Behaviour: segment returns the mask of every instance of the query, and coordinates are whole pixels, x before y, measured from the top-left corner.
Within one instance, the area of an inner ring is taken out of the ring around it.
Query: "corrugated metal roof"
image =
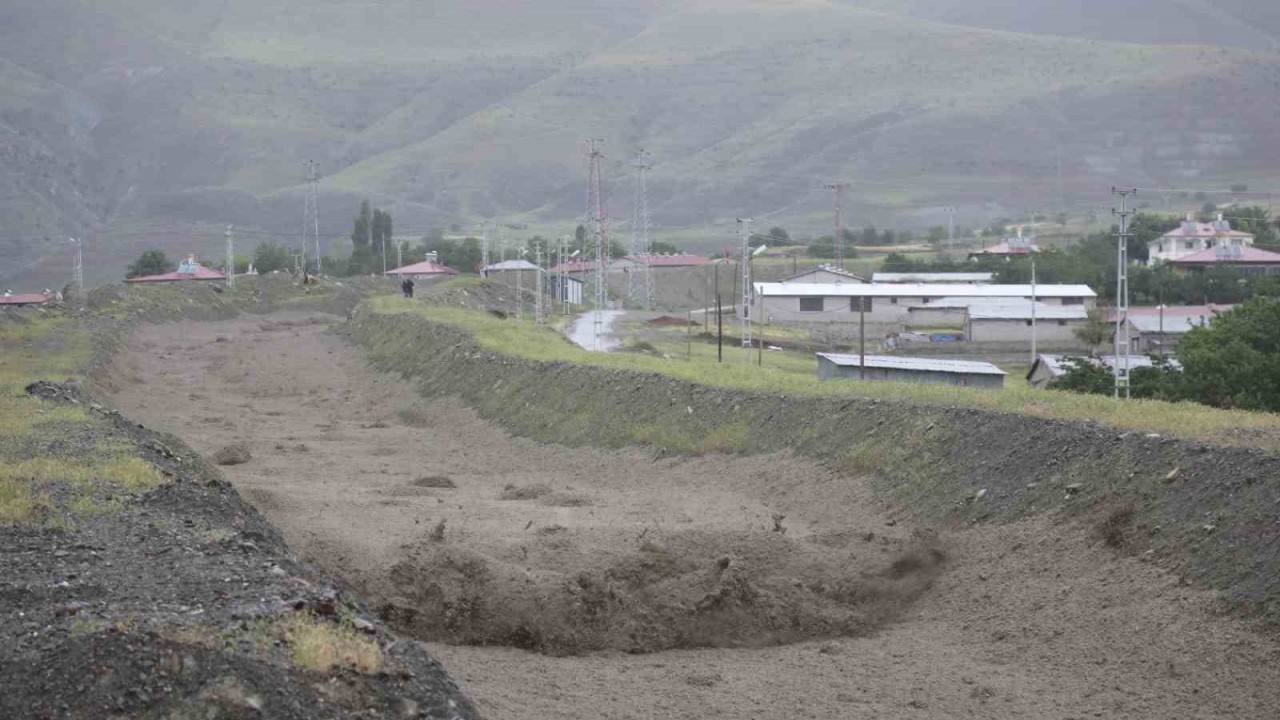
[[[836,297],[948,297],[1029,298],[1033,295],[1031,285],[974,285],[952,284],[844,284],[822,283],[807,284],[801,283],[755,283],[757,293],[766,296],[801,297],[829,296]],[[1086,285],[1061,285],[1037,284],[1035,291],[1036,297],[1053,298],[1094,298],[1097,294]]]
[[[824,264],[797,274],[784,278],[779,282],[788,282],[812,275],[822,272],[826,272],[861,282],[865,282],[864,278],[842,268],[836,266]]]
[[[531,262],[521,259],[515,259],[492,264],[486,267],[486,271],[503,271],[526,270],[538,270],[538,266]]]
[[[926,372],[941,372],[967,374],[1005,375],[1007,374],[992,364],[985,362],[889,356],[866,355],[865,366],[869,368],[889,369]],[[851,366],[858,367],[861,363],[860,356],[828,353],[816,353],[818,357],[824,358],[839,366]]]
[[[1008,240],[996,245],[968,253],[971,255],[1026,255],[1040,252],[1040,248],[1035,244],[1027,240],[1020,242]]]
[[[1113,372],[1117,364],[1117,356],[1111,355],[1089,358],[1090,357],[1042,354],[1037,357],[1036,365],[1031,368],[1031,372],[1034,372],[1036,366],[1042,366],[1049,370],[1051,376],[1056,378],[1067,371],[1066,360],[1071,359],[1083,360],[1094,365],[1104,365]],[[1128,365],[1131,370],[1137,368],[1154,366],[1154,361],[1151,357],[1143,355],[1129,355],[1128,360]],[[1181,367],[1179,362],[1172,358],[1165,359],[1175,368]]]
[[[969,317],[975,319],[994,319],[1027,320],[1032,319],[1032,301],[1019,298],[943,298],[924,304],[911,306],[910,310],[947,309],[966,309]],[[1087,319],[1088,310],[1082,305],[1057,306],[1035,302],[1035,318],[1047,320],[1068,319]]]
[[[1143,333],[1160,334],[1184,334],[1194,327],[1210,324],[1213,316],[1167,315],[1162,319],[1158,316],[1144,315],[1128,315],[1128,322],[1135,329]]]
[[[653,267],[709,266],[711,262],[710,258],[689,254],[664,255],[656,254],[647,256],[627,256],[627,260],[640,264],[647,263]]]
[[[919,284],[942,283],[990,283],[994,278],[994,273],[874,273],[872,277],[872,283],[914,283]]]

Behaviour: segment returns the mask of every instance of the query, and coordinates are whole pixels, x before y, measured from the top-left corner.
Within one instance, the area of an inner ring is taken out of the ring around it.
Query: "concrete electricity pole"
[[[647,198],[647,175],[652,166],[648,153],[642,149],[633,163],[636,170],[635,195],[631,224],[632,244],[632,259],[642,267],[642,278],[636,278],[636,268],[632,268],[628,275],[628,295],[633,302],[640,305],[646,310],[653,310],[654,296],[652,262],[652,245],[650,233],[650,221]]]
[[[1120,189],[1113,187],[1111,192],[1120,198],[1120,208],[1111,210],[1119,219],[1117,238],[1117,282],[1116,303],[1115,355],[1116,359],[1114,397],[1119,400],[1123,389],[1123,394],[1126,399],[1131,397],[1129,367],[1130,340],[1127,322],[1127,314],[1129,307],[1128,253],[1129,227],[1129,218],[1136,212],[1127,208],[1128,197],[1137,194],[1137,189]]]
[[[318,224],[318,190],[319,176],[316,164],[314,160],[308,163],[307,188],[304,212],[304,226],[303,239],[304,269],[306,248],[309,236],[313,243],[313,247],[316,263],[317,275],[323,275],[322,256]]]
[[[73,285],[77,301],[81,303],[85,302],[83,263],[83,240],[74,238],[69,239],[75,246],[75,252],[73,264]]]
[[[234,242],[234,229],[232,225],[228,225],[225,232],[226,242],[226,278],[228,286],[234,288],[235,284],[235,265]]]
[[[607,302],[607,269],[609,258],[609,248],[603,202],[601,168],[603,157],[600,147],[604,142],[599,139],[591,139],[589,143],[588,155],[589,161],[589,176],[588,203],[594,236],[596,270],[595,285],[595,308],[593,314],[593,332],[595,348],[599,351],[604,328],[604,313]]]
[[[752,344],[752,328],[750,315],[751,287],[751,267],[750,263],[751,251],[749,244],[751,234],[750,227],[753,221],[750,217],[737,219],[741,229],[741,270],[742,274],[741,295],[741,339],[742,345],[747,351],[745,356],[749,363]]]

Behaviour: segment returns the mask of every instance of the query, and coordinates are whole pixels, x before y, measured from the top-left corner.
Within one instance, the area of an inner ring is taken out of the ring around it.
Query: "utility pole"
[[[844,226],[843,214],[844,206],[844,189],[850,186],[848,182],[839,181],[828,184],[826,187],[834,191],[834,218],[835,234],[833,239],[837,266],[842,269],[845,267],[843,230]]]
[[[380,240],[383,269],[383,276],[387,277],[387,250],[386,243],[387,239],[384,226]],[[372,221],[369,226],[372,227]],[[319,259],[317,259],[317,263],[319,263]]]
[[[632,259],[642,267],[641,277],[637,279],[635,269],[628,273],[628,296],[633,303],[641,305],[645,310],[653,310],[654,295],[652,264],[652,244],[650,232],[650,219],[647,198],[647,175],[652,166],[647,151],[641,149],[632,165],[636,169],[635,182],[635,194],[631,224],[632,246]]]
[[[1130,343],[1127,321],[1129,305],[1128,257],[1129,217],[1135,213],[1127,207],[1128,198],[1137,193],[1136,189],[1121,189],[1113,187],[1112,193],[1118,196],[1120,207],[1111,211],[1119,218],[1117,238],[1117,274],[1115,348],[1115,375],[1114,398],[1119,399],[1123,390],[1124,399],[1130,399],[1129,353]]]
[[[400,243],[396,243],[397,257],[397,267],[403,267],[403,248]]]
[[[228,225],[225,232],[226,242],[226,275],[227,285],[233,289],[235,286],[235,266],[234,243],[234,229],[232,225]]]
[[[309,163],[307,180],[308,184],[304,212],[304,230],[303,234],[304,264],[305,269],[305,250],[309,235],[312,239],[316,260],[316,268],[318,276],[323,274],[322,259],[318,221],[318,192],[319,176],[316,163],[313,159]]]
[[[1038,357],[1037,342],[1037,313],[1036,275],[1034,255],[1031,258],[1031,362],[1033,367]]]
[[[751,234],[750,227],[753,221],[750,217],[737,219],[741,229],[741,315],[740,319],[741,329],[741,342],[746,351],[745,359],[749,362],[752,343],[752,324],[750,316],[751,290],[751,250],[749,244]]]
[[[596,273],[595,282],[595,308],[593,314],[593,332],[596,350],[600,350],[604,329],[604,313],[607,303],[607,269],[609,258],[609,248],[603,202],[601,169],[603,154],[600,148],[604,142],[599,139],[591,139],[588,144],[589,172],[588,203],[594,236]]]
[[[545,292],[543,262],[543,244],[539,242],[535,244],[535,293],[536,297],[535,302],[535,324],[542,325],[546,323],[544,298]]]
[[[75,253],[73,263],[73,284],[76,300],[81,303],[85,302],[84,278],[83,267],[83,239],[70,238],[70,240],[75,246]]]
[[[865,315],[868,297],[864,296],[859,298],[859,380],[865,380],[866,358],[865,327]]]
[[[482,258],[480,272],[481,277],[487,276],[487,270],[490,264],[491,250],[487,230],[487,222],[481,222],[480,237]]]
[[[568,263],[570,259],[567,254],[571,243],[568,235],[560,237],[559,253],[558,251],[560,271],[558,275],[558,291],[562,304],[562,315],[568,317],[571,312],[571,300],[568,285]]]
[[[945,207],[948,217],[948,228],[947,251],[948,255],[953,254],[955,250],[955,235],[954,237],[956,208],[952,206]]]

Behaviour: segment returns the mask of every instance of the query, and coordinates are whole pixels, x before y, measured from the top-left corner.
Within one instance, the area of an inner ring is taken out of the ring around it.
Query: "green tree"
[[[368,271],[373,265],[373,258],[371,248],[373,213],[371,203],[367,199],[362,201],[359,214],[355,220],[351,238],[353,250],[347,265],[347,275],[361,274]]]
[[[1096,353],[1097,347],[1111,340],[1113,333],[1113,326],[1107,322],[1105,310],[1098,308],[1088,311],[1086,323],[1074,329],[1074,334],[1077,340],[1088,347],[1091,355]]]
[[[1280,243],[1273,221],[1266,208],[1257,206],[1235,208],[1230,214],[1230,221],[1234,229],[1253,234],[1255,238],[1255,244],[1266,247],[1276,248]]]
[[[290,268],[290,256],[288,250],[281,245],[269,242],[258,243],[254,252],[253,263],[257,272],[264,274],[280,270],[284,270]]]
[[[142,277],[167,273],[176,270],[176,265],[168,259],[162,250],[145,250],[138,259],[127,267],[126,278]]]
[[[1067,358],[1062,362],[1066,369],[1064,373],[1052,382],[1052,389],[1088,394],[1111,394],[1114,388],[1115,378],[1112,372],[1104,365],[1081,358]]]
[[[243,274],[247,272],[251,261],[248,257],[241,255],[235,255],[234,260],[235,274]],[[212,267],[222,272],[226,272],[226,261],[223,259],[212,264]]]
[[[773,227],[768,231],[767,244],[771,246],[786,246],[791,244],[791,239],[787,230],[781,227]]]
[[[681,254],[681,249],[677,246],[671,243],[662,241],[652,241],[651,244],[652,252],[655,254],[663,255],[661,254],[672,255]]]
[[[1179,344],[1178,353],[1183,369],[1180,393],[1182,397],[1213,406],[1272,411],[1280,411],[1280,299],[1257,297],[1217,317],[1211,325],[1191,329]]]

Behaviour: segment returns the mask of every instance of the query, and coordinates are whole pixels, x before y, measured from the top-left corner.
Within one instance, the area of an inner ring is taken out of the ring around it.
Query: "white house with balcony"
[[[1215,221],[1202,223],[1196,221],[1190,214],[1182,221],[1179,227],[1152,241],[1148,245],[1150,265],[1179,260],[1185,257],[1208,250],[1221,247],[1251,247],[1255,242],[1252,234],[1232,229],[1229,221],[1220,213]]]

